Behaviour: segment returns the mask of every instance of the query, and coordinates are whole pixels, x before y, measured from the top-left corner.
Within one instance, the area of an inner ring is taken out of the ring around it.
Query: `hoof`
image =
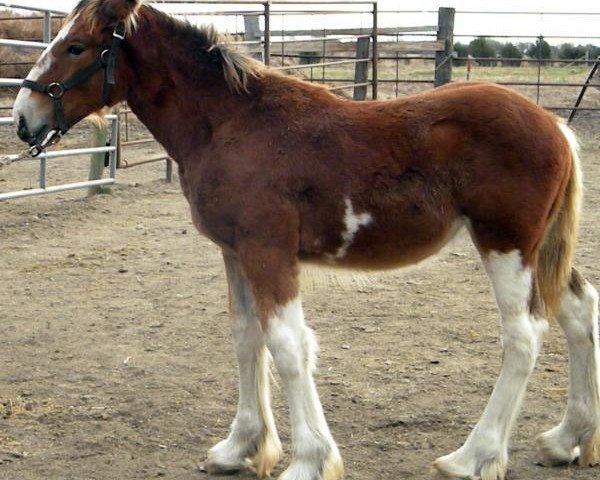
[[[247,458],[247,450],[229,439],[225,439],[218,443],[209,451],[207,459],[201,469],[206,472],[212,474],[221,474],[232,475],[249,469],[251,462]]]
[[[476,458],[467,458],[460,450],[449,455],[436,459],[433,465],[437,472],[436,478],[446,480],[506,480],[506,468],[507,460],[505,455],[498,455],[491,458],[487,455],[485,460],[481,460]]]
[[[562,466],[570,464],[579,456],[580,450],[575,439],[570,435],[565,434],[560,426],[541,434],[536,438],[536,442],[538,451],[538,456],[536,463],[543,466],[550,467]]]
[[[246,460],[242,462],[236,463],[229,463],[229,464],[216,461],[216,460],[209,457],[204,464],[199,467],[199,470],[210,474],[223,475],[233,475],[245,471],[252,470],[252,466],[250,460]]]
[[[537,462],[541,465],[550,467],[567,465],[576,462],[583,467],[590,467],[600,464],[600,428],[597,429],[580,437],[569,432],[560,425],[540,435],[536,439],[539,457]]]
[[[320,467],[316,466],[312,463],[300,460],[293,461],[278,480],[342,480],[344,476],[344,469],[342,460],[336,447],[335,451],[329,454],[325,462]]]
[[[281,457],[282,451],[281,444],[278,437],[274,435],[263,435],[258,440],[242,446],[229,439],[224,440],[215,445],[209,452],[208,457],[201,470],[212,474],[231,475],[245,471],[252,471],[261,479],[270,476],[271,472]]]

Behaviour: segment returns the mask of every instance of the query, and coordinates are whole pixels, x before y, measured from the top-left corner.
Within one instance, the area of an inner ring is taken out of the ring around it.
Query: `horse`
[[[292,429],[292,456],[280,480],[338,480],[344,477],[343,462],[325,418],[313,377],[317,343],[304,318],[299,288],[299,265],[306,263],[359,270],[390,269],[413,264],[436,253],[461,229],[467,229],[489,277],[501,317],[503,358],[500,374],[483,413],[462,446],[432,463],[443,478],[505,479],[509,438],[550,319],[556,319],[567,337],[570,364],[568,400],[561,423],[537,437],[540,462],[549,466],[568,464],[595,465],[600,458],[600,408],[598,328],[598,293],[572,265],[582,198],[581,170],[576,137],[558,118],[514,91],[488,83],[455,84],[394,100],[357,102],[336,96],[327,89],[275,71],[228,46],[212,27],[196,27],[171,17],[137,0],[81,0],[56,38],[33,67],[16,98],[13,111],[19,138],[39,150],[88,115],[124,100],[178,164],[181,186],[197,229],[221,248],[227,277],[233,339],[239,367],[239,401],[228,436],[211,448],[204,466],[209,473],[234,473],[251,468],[260,479],[271,474],[283,451],[271,409],[269,367],[274,364],[286,392]]]

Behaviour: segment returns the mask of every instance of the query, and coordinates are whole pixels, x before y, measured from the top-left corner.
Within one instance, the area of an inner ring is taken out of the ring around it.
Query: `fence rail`
[[[21,190],[6,192],[0,192],[0,200],[7,200],[60,192],[77,189],[94,187],[114,184],[116,180],[118,125],[118,119],[117,115],[107,115],[106,119],[110,122],[111,128],[110,144],[104,147],[91,147],[48,151],[42,152],[37,158],[28,160],[39,162],[38,177],[38,188]],[[47,160],[59,158],[83,155],[89,155],[95,153],[103,153],[108,154],[109,177],[100,179],[48,186],[46,181],[47,175]],[[0,125],[7,125],[14,124],[13,117],[0,117]],[[15,160],[19,155],[6,155],[8,160]]]

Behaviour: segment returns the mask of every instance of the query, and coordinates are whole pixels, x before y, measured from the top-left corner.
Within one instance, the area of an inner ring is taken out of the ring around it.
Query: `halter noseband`
[[[63,82],[51,82],[47,84],[25,79],[21,86],[48,95],[52,100],[59,131],[54,131],[54,135],[48,135],[42,143],[33,146],[30,151],[31,156],[37,156],[59,135],[66,133],[72,125],[68,124],[65,118],[62,98],[67,91],[83,83],[100,70],[104,70],[104,78],[102,92],[102,104],[105,105],[108,101],[108,97],[111,85],[115,85],[115,73],[117,56],[120,44],[125,39],[125,26],[123,22],[118,22],[114,29],[110,46],[102,51],[98,59],[75,73]]]

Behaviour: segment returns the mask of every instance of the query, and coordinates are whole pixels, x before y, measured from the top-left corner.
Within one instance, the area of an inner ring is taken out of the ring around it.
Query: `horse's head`
[[[124,88],[119,86],[114,75],[117,69],[117,55],[122,39],[132,28],[141,0],[81,0],[55,39],[42,54],[24,82],[14,104],[13,115],[18,128],[18,136],[25,142],[43,148],[56,136],[64,133],[77,122],[107,105],[111,105],[121,100],[124,94]]]

